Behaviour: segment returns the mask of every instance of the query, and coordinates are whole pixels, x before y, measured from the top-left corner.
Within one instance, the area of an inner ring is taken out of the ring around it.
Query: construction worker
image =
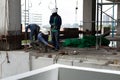
[[[49,35],[47,30],[43,29],[39,31],[41,32],[38,33],[37,40],[32,42],[31,41],[31,46],[35,49],[42,50],[40,51],[48,52],[48,50],[47,46],[51,48],[54,48],[54,46],[48,43],[48,35]]]
[[[45,46],[50,46],[48,47],[54,48],[54,46],[52,46],[52,45],[48,43],[48,35],[49,35],[47,30],[46,29],[42,29],[39,33],[37,37],[38,38],[38,42],[41,42],[45,44]]]
[[[26,26],[25,31],[27,34],[29,28],[30,30],[30,40],[31,42],[35,40],[37,40],[37,36],[39,32],[40,28],[41,27],[36,24],[28,24],[30,25]]]
[[[51,14],[49,22],[51,26],[51,35],[53,46],[54,46],[56,51],[59,50],[59,35],[60,29],[62,22],[61,15],[60,17],[57,13],[57,9],[55,7],[52,11],[52,16]]]

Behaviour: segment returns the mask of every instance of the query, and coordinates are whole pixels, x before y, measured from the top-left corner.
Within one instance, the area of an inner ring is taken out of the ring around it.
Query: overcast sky
[[[63,25],[64,24],[72,24],[76,23],[80,24],[80,21],[83,21],[83,0],[56,0],[57,1],[58,13],[62,18]],[[42,14],[42,22],[43,22],[42,24],[44,25],[49,24],[49,18],[51,14],[51,10],[50,9],[54,8],[55,4],[55,0],[33,0],[29,0],[29,5],[30,13],[37,13]],[[77,14],[75,13],[75,9],[77,5],[76,6],[77,2],[78,1],[78,7]],[[106,10],[110,7],[112,6],[104,6],[103,10]],[[112,14],[112,9],[107,12],[111,14]],[[24,0],[21,1],[24,2]],[[106,0],[102,0],[104,1]]]
[[[78,6],[77,15],[75,12],[76,4],[77,0],[56,0],[57,1],[58,13],[62,18],[62,20],[63,24],[67,24],[80,23],[78,22],[82,21],[82,16],[83,14],[82,15],[83,3],[82,5],[83,1],[82,3],[83,0],[78,0]],[[49,24],[49,18],[51,14],[51,10],[48,8],[53,8],[55,5],[55,0],[33,0],[29,0],[30,10],[31,13],[39,13],[43,15],[42,18],[43,16],[42,20],[43,18],[43,24]],[[31,5],[32,2],[32,7]],[[77,18],[78,17],[80,18]]]

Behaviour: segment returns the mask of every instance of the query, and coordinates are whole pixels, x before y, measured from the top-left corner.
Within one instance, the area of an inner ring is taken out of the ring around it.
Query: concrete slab
[[[120,69],[120,54],[116,50],[108,49],[101,49],[97,50],[94,48],[86,48],[82,49],[76,48],[64,48],[57,52],[53,51],[53,53],[41,53],[34,51],[33,50],[31,54],[31,51],[27,52],[23,51],[7,51],[10,63],[7,63],[6,55],[6,51],[0,51],[0,65],[1,63],[0,70],[0,78],[2,78],[10,76],[17,74],[18,74],[32,70],[39,69],[37,68],[42,68],[56,63],[68,65],[72,66],[85,67],[95,68],[100,69],[117,70],[119,71]]]

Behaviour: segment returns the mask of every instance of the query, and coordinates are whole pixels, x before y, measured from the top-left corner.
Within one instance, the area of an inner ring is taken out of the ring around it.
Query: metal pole
[[[100,5],[101,10],[100,19],[100,32],[102,29],[102,5]],[[101,0],[101,4],[102,2],[102,0]]]
[[[27,45],[26,47],[27,43],[27,33],[25,33],[25,44],[24,48],[25,46],[25,51],[27,51]],[[24,23],[26,28],[26,0],[25,1],[25,8],[24,13],[25,15],[24,20],[25,22]]]
[[[112,37],[114,37],[114,20],[111,21],[113,21],[112,24]],[[113,19],[114,17],[114,5],[115,5],[113,1]],[[112,40],[112,46],[113,48],[113,44],[114,44]]]
[[[102,31],[102,5],[100,5],[101,10],[100,17],[100,34]],[[101,46],[101,33],[100,35],[100,39],[99,46]],[[103,1],[101,0],[101,4]]]
[[[26,26],[26,0],[25,1],[25,19],[24,17],[25,21],[25,28]]]
[[[96,36],[96,47],[97,51],[99,47],[98,44],[98,26],[99,22],[98,24],[99,20],[99,5],[98,4],[99,0],[97,0],[97,23]]]
[[[29,4],[29,0],[28,1],[28,25],[29,23],[29,6],[30,8]]]
[[[57,10],[57,1],[55,0],[55,7]]]

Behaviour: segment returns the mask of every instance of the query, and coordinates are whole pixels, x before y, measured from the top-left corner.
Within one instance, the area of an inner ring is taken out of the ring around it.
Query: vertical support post
[[[0,27],[2,38],[4,40],[0,41],[0,44],[2,44],[2,48],[0,48],[2,50],[6,50],[7,47],[8,50],[19,49],[21,48],[21,0],[1,0],[0,6],[1,10],[0,8],[1,12],[1,19],[2,19],[0,23],[2,23],[0,26]]]
[[[26,26],[26,5],[27,1],[25,0],[25,28]]]
[[[92,32],[94,36],[95,32],[95,24],[96,16],[95,18],[96,14],[96,0],[83,0],[83,9],[84,7],[83,12],[83,29],[84,31],[88,30]]]
[[[95,28],[96,24],[95,26],[96,22],[95,23],[96,19],[96,0],[92,0],[92,30],[91,28],[92,32],[92,35],[95,35],[96,33]]]
[[[101,5],[100,6],[100,12],[101,10],[100,15],[100,37],[99,46],[101,46],[101,39],[102,27],[102,10],[103,6]],[[102,3],[102,0],[101,0],[101,4]]]
[[[117,21],[118,19],[117,26],[117,35],[120,36],[120,4],[118,4],[118,8],[117,12],[118,10],[117,17]],[[120,51],[120,41],[117,41],[117,50]]]
[[[114,32],[115,22],[113,18],[112,23],[112,37],[114,37]],[[112,10],[113,14],[112,12],[113,15],[112,15],[114,19],[114,5],[115,5],[113,1],[113,12]],[[114,41],[112,41],[112,48],[114,45]]]
[[[55,7],[57,10],[57,1],[55,0]]]
[[[99,21],[99,0],[97,0],[97,23],[96,36],[96,49],[99,49],[98,42],[98,33]]]

